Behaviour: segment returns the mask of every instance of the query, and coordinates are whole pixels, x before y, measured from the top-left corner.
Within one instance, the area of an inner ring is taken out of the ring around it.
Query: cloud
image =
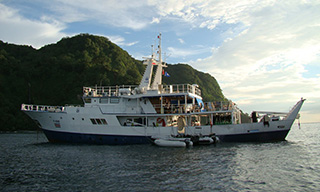
[[[178,37],[178,41],[182,44],[186,43],[185,42],[183,39],[179,38]]]
[[[107,1],[109,2],[95,0],[90,2],[74,0],[66,1],[54,0],[56,1],[44,2],[40,2],[39,7],[43,6],[46,10],[44,15],[38,14],[36,18],[30,19],[24,16],[25,12],[18,9],[11,8],[3,4],[0,4],[0,22],[1,26],[6,26],[1,29],[0,33],[1,39],[12,43],[21,44],[27,44],[39,48],[44,45],[56,42],[63,37],[75,35],[72,33],[68,33],[62,32],[68,29],[69,24],[85,22],[95,23],[100,21],[101,25],[106,24],[118,27],[123,27],[130,28],[135,30],[143,28],[150,23],[150,18],[142,16],[144,14],[139,12],[139,7],[144,9],[145,5],[139,2],[125,1]],[[108,36],[115,44],[126,46],[132,46],[139,42],[126,42],[121,36]],[[37,8],[28,8],[35,12],[38,12]],[[153,22],[157,22],[156,17]],[[141,11],[145,13],[149,11]]]
[[[193,46],[195,47],[181,48],[173,47],[169,47],[168,46],[167,51],[170,56],[170,57],[177,58],[181,58],[183,60],[188,57],[201,54],[206,53],[211,50],[209,49],[211,48],[200,46]]]
[[[158,19],[154,20],[154,11],[143,1],[117,0],[110,0],[106,1],[102,0],[94,0],[90,1],[80,0],[69,0],[67,1],[58,0],[54,1],[51,1],[52,6],[51,10],[55,12],[59,17],[61,21],[68,22],[91,21],[92,20],[97,21],[102,24],[107,24],[112,26],[119,27],[129,28],[135,30],[139,30],[145,27],[152,22],[157,22]]]
[[[167,49],[171,57],[181,58],[185,58],[187,56],[194,55],[197,54],[193,51],[189,49],[185,49],[170,47],[167,48]]]
[[[20,15],[18,10],[8,7],[0,3],[0,23],[1,27],[0,34],[1,39],[11,43],[31,45],[35,47],[35,48],[39,48],[45,44],[53,43],[67,35],[61,32],[66,26],[62,23],[52,18],[46,17],[42,17],[41,20],[33,20],[27,19]]]
[[[208,0],[193,0],[189,1],[179,0],[149,0],[148,4],[155,7],[158,13],[162,18],[180,20],[185,22],[189,24],[193,27],[207,28],[211,30],[215,28],[223,23],[228,24],[237,24],[242,23],[248,25],[251,21],[251,17],[250,13],[254,10],[258,10],[267,6],[275,3],[275,0],[266,0],[262,1],[254,0],[234,1]]]
[[[244,25],[243,30],[234,34],[230,33],[229,38],[220,45],[213,50],[212,56],[192,63],[192,65],[203,70],[208,71],[217,78],[226,96],[231,99],[236,100],[241,107],[249,109],[257,103],[261,105],[269,103],[277,103],[278,107],[282,103],[289,105],[289,103],[299,99],[301,96],[307,97],[309,102],[319,103],[320,99],[319,75],[312,78],[305,78],[302,74],[306,72],[306,66],[316,63],[320,61],[320,37],[318,31],[320,31],[320,4],[307,1],[273,2],[263,1],[261,6],[259,0],[259,5],[255,6],[248,6],[252,9],[233,14],[239,16],[235,18],[228,14],[224,17],[224,21]],[[319,110],[313,112],[319,114]]]
[[[120,46],[132,46],[138,43],[138,41],[132,42],[125,42],[125,39],[123,37],[119,36],[108,36],[107,34],[107,38],[114,43]]]
[[[151,23],[152,25],[154,23],[159,24],[160,22],[160,18],[153,17]]]

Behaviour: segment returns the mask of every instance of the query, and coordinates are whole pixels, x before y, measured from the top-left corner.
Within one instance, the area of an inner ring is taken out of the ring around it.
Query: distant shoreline
[[[15,131],[0,131],[0,134],[10,134],[14,133],[21,134],[21,133],[26,134],[43,133],[43,131],[41,130],[17,130]]]

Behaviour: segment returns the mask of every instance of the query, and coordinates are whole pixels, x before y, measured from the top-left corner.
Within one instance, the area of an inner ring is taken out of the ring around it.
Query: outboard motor
[[[254,110],[254,113],[253,111],[251,115],[252,119],[252,122],[255,123],[257,122],[257,114]]]
[[[187,147],[193,146],[193,143],[190,138],[186,138],[185,141]]]

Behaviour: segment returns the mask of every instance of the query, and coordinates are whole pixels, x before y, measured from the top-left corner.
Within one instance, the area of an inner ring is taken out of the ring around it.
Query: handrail
[[[191,104],[191,103],[186,105],[184,104],[163,104],[161,109],[161,104],[152,104],[157,113],[187,113],[206,112],[212,111],[217,112],[224,112],[231,111],[233,110],[235,106],[231,103],[233,102],[204,102],[204,106],[200,106],[197,104]]]
[[[174,84],[172,85],[159,85],[159,89],[161,93],[191,93],[196,95],[201,96],[201,91],[198,87],[197,85],[183,84]]]
[[[119,86],[103,86],[87,87],[83,87],[83,92],[84,96],[89,97],[95,97],[112,96],[118,96],[126,94],[127,95],[131,95],[133,90],[138,86],[136,85],[123,85]]]
[[[65,107],[61,106],[56,106],[40,105],[24,104],[21,105],[21,110],[24,111],[29,111],[46,112],[65,112]]]
[[[141,89],[136,85],[122,85],[120,86],[101,86],[87,87],[83,87],[83,91],[84,97],[103,97],[107,96],[109,97],[114,96],[129,95],[133,95],[143,93],[145,93],[146,89]],[[171,85],[159,85],[158,87],[158,91],[160,94],[167,93],[191,93],[196,95],[201,96],[201,91],[197,85],[183,84],[175,84]]]

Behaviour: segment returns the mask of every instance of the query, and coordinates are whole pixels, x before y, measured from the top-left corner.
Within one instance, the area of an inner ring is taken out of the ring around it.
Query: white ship
[[[161,33],[159,39],[158,54],[153,53],[151,57],[144,60],[146,67],[143,77],[139,85],[135,86],[130,85],[83,87],[83,106],[54,106],[22,104],[21,110],[34,120],[43,131],[47,138],[51,142],[85,143],[94,144],[135,144],[154,143],[161,146],[184,146],[205,143],[213,143],[218,139],[222,142],[263,142],[284,140],[297,116],[305,99],[299,100],[288,113],[266,112],[252,112],[252,123],[241,123],[241,111],[231,102],[203,102],[200,88],[195,84],[162,85],[163,68],[167,66],[161,59]],[[152,73],[156,66],[156,74]]]

